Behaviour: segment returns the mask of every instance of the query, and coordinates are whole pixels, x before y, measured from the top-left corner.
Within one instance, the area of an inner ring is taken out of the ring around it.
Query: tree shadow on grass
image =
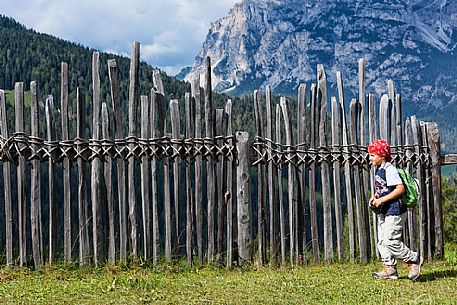
[[[421,273],[420,277],[415,281],[419,282],[422,282],[433,281],[437,279],[444,278],[457,278],[457,270],[442,270],[444,271],[425,272]]]

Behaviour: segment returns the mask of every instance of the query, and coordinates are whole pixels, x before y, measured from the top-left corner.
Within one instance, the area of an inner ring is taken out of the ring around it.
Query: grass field
[[[74,266],[46,267],[41,270],[6,268],[0,269],[0,304],[7,304],[368,304],[457,304],[457,252],[448,251],[444,260],[424,265],[422,276],[415,282],[407,280],[407,270],[404,264],[399,265],[400,280],[376,280],[371,278],[371,273],[377,271],[380,265],[374,262],[363,265],[344,263],[324,264],[282,269],[272,267],[258,268],[252,267],[230,270],[219,268],[190,268],[185,265],[122,268],[118,266],[90,267],[81,268]]]

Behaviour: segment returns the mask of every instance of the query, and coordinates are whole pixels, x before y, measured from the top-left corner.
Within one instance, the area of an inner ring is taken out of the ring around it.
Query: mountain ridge
[[[449,112],[457,116],[457,77],[452,65],[456,62],[457,30],[457,2],[445,0],[428,2],[423,0],[407,1],[349,1],[245,0],[235,5],[226,16],[212,23],[202,47],[185,79],[189,81],[194,75],[203,73],[205,56],[211,56],[213,69],[213,84],[215,91],[238,95],[250,94],[255,89],[264,90],[268,84],[276,94],[295,95],[300,83],[316,82],[316,64],[323,64],[326,70],[330,96],[336,92],[336,71],[341,71],[345,81],[346,94],[352,97],[358,97],[358,58],[366,58],[366,93],[375,93],[378,99],[387,91],[387,80],[393,80],[396,92],[401,92],[406,115],[417,114],[420,119],[438,121],[447,134],[452,134],[452,138],[457,138],[453,124],[449,124]],[[445,145],[452,144],[455,152],[457,148],[449,138]]]

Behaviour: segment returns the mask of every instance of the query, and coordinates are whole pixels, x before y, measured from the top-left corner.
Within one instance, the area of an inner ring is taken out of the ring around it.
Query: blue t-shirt
[[[393,191],[397,185],[402,184],[402,181],[395,166],[388,162],[387,161],[384,165],[377,168],[375,174],[375,191],[379,198],[383,197],[387,195]],[[401,202],[398,198],[393,200],[383,203],[380,208],[382,214],[386,216],[391,215],[398,215],[402,214],[408,210]]]

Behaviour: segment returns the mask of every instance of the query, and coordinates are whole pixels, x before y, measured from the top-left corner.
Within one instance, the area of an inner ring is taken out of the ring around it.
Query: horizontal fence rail
[[[27,161],[38,160],[43,161],[62,162],[64,158],[73,161],[80,159],[86,162],[90,162],[96,159],[106,160],[106,158],[127,160],[132,157],[138,160],[142,160],[143,156],[149,159],[155,158],[160,160],[165,158],[170,160],[179,159],[187,159],[194,160],[198,156],[208,159],[210,158],[217,159],[222,156],[228,158],[233,158],[236,154],[235,147],[228,142],[233,140],[234,136],[218,136],[211,138],[172,139],[168,137],[164,137],[151,139],[145,139],[134,137],[130,137],[120,140],[100,139],[102,140],[88,139],[78,139],[63,141],[54,141],[50,142],[40,138],[30,136],[24,133],[15,133],[7,139],[0,136],[0,160],[5,162],[9,161],[16,164],[21,156]]]
[[[139,43],[133,43],[127,111],[121,108],[116,60],[108,60],[109,98],[105,103],[100,98],[100,65],[98,53],[94,53],[92,60],[92,124],[88,124],[86,96],[81,88],[76,88],[76,113],[71,116],[67,63],[62,63],[60,103],[50,96],[40,103],[35,81],[30,86],[30,106],[25,106],[23,83],[16,83],[13,107],[7,103],[4,91],[0,90],[0,163],[4,172],[0,177],[0,250],[6,253],[0,264],[24,266],[32,264],[37,266],[61,260],[83,264],[116,263],[143,260],[152,264],[185,258],[189,264],[212,264],[232,266],[252,262],[261,266],[270,263],[299,265],[311,262],[342,260],[365,262],[377,256],[377,217],[367,208],[367,199],[374,190],[374,169],[369,166],[367,148],[369,142],[379,137],[392,143],[393,164],[410,170],[419,181],[422,195],[416,208],[408,210],[408,220],[405,226],[405,242],[430,260],[443,255],[442,212],[440,197],[440,167],[439,132],[436,124],[418,121],[414,116],[403,121],[401,96],[394,92],[393,82],[388,81],[386,94],[377,103],[374,94],[365,95],[364,60],[359,61],[359,99],[353,99],[349,107],[345,107],[341,72],[337,72],[338,96],[327,101],[326,76],[322,66],[318,66],[317,86],[300,86],[296,102],[282,96],[278,103],[274,103],[270,88],[266,87],[264,97],[257,91],[253,93],[255,134],[233,130],[232,100],[228,99],[224,108],[214,110],[211,91],[211,62],[207,57],[204,89],[200,87],[200,77],[195,77],[183,101],[165,101],[165,92],[159,71],[154,71],[150,94],[138,96]],[[40,113],[44,107],[46,138],[40,137]],[[56,130],[57,112],[60,116],[61,128]],[[30,134],[25,120],[30,114]]]
[[[252,167],[260,163],[265,164],[271,163],[276,166],[280,164],[291,164],[297,167],[303,165],[320,164],[324,162],[330,164],[338,161],[342,164],[349,163],[349,165],[359,164],[368,167],[369,165],[369,157],[366,146],[354,145],[337,145],[326,147],[310,148],[307,143],[292,145],[284,145],[265,138],[256,137],[252,145],[252,150],[255,154],[251,158]],[[428,146],[410,145],[404,145],[400,147],[396,146],[391,146],[392,160],[395,164],[403,164],[410,163],[415,166],[420,162],[426,166],[430,159]],[[420,153],[415,153],[417,148]]]

